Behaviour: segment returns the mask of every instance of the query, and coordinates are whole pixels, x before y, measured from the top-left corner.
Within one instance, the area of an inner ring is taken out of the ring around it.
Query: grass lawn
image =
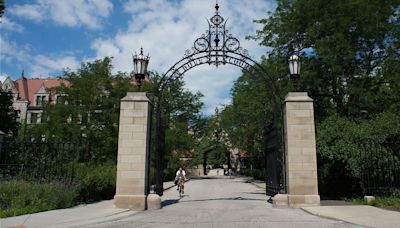
[[[400,211],[400,196],[391,196],[385,197],[379,196],[375,198],[375,202],[372,206],[380,207],[381,208],[393,210]],[[350,198],[345,200],[353,203],[354,204],[358,204],[365,205],[367,204],[363,198]]]
[[[68,191],[56,185],[43,183],[30,182],[19,180],[14,180],[10,181],[2,181],[0,185],[0,218],[20,215],[24,214],[33,213],[50,210],[61,208],[65,208],[73,206],[76,204],[75,199],[77,194],[73,191]]]

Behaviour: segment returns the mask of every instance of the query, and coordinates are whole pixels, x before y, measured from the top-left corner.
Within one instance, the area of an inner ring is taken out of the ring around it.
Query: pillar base
[[[297,208],[311,206],[320,206],[320,196],[318,195],[288,195],[288,199],[289,207],[293,208]]]
[[[273,207],[276,208],[289,208],[287,207],[294,208],[298,208],[310,206],[320,206],[320,196],[318,195],[294,195],[282,194],[278,194],[273,197]]]
[[[161,209],[161,197],[157,194],[149,194],[147,197],[147,209],[150,210],[156,210]]]
[[[272,199],[272,203],[274,208],[288,208],[288,195],[286,194],[276,194]]]
[[[146,199],[146,195],[115,195],[114,198],[114,203],[117,208],[125,209],[140,210],[146,210],[147,208]]]

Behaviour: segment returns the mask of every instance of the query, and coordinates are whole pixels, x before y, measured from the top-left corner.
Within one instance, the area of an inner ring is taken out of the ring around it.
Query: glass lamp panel
[[[136,57],[135,55],[133,62],[134,68],[134,72],[135,74],[138,73],[138,65],[137,67],[138,63],[136,62],[138,62],[136,58]]]
[[[295,60],[293,62],[293,71],[294,69],[293,73],[295,74],[298,74],[298,62],[299,61]]]
[[[290,74],[292,75],[294,71],[293,67],[293,63],[292,60],[289,60],[289,66]]]
[[[300,74],[301,62],[299,61],[297,61],[297,74]]]

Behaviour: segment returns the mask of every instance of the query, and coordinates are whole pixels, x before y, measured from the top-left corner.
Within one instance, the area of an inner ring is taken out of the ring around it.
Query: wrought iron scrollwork
[[[215,15],[208,20],[209,28],[203,35],[195,40],[192,48],[186,50],[185,53],[184,58],[191,58],[191,56],[202,53],[208,53],[208,63],[218,66],[225,63],[226,55],[229,52],[246,56],[248,58],[250,58],[247,50],[242,48],[239,41],[236,37],[232,36],[226,28],[226,21],[219,13],[219,7],[217,3],[215,7],[216,10]]]
[[[260,67],[258,63],[251,59],[247,50],[240,46],[240,41],[229,32],[226,28],[227,20],[222,17],[219,13],[219,7],[217,3],[214,9],[216,9],[215,13],[208,21],[209,28],[199,37],[195,40],[192,47],[186,50],[182,59],[175,63],[163,76],[164,82],[161,88],[165,87],[168,81],[176,79],[183,76],[185,72],[197,66],[204,64],[215,65],[216,67],[227,64],[234,65],[245,69],[254,68],[255,66]]]
[[[203,37],[200,37],[199,39],[198,37],[194,43],[194,49],[198,51],[199,52],[206,51],[208,49],[209,43],[207,39]]]
[[[238,39],[233,37],[229,37],[225,42],[224,46],[225,46],[227,50],[234,52],[238,50],[240,47],[240,43]]]

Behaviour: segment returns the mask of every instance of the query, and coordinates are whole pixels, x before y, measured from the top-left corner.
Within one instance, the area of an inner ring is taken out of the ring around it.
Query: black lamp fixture
[[[297,91],[299,88],[300,70],[300,60],[299,56],[294,54],[295,55],[290,56],[289,61],[290,78],[293,82],[296,89]]]
[[[139,55],[135,54],[133,57],[134,73],[134,75],[139,89],[139,91],[141,86],[146,74],[147,74],[147,69],[149,61],[150,56],[144,56],[143,53],[143,49],[142,47]]]

